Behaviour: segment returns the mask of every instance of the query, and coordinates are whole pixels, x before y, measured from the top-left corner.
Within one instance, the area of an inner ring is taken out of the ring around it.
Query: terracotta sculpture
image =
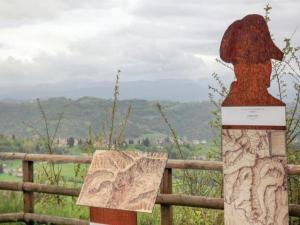
[[[282,60],[283,54],[279,48],[273,43],[266,21],[262,16],[254,14],[253,15],[249,15],[240,20],[238,20],[231,24],[225,32],[220,47],[220,56],[222,60],[228,63],[232,63],[237,80],[232,83],[229,93],[221,106],[266,106],[270,105],[277,106],[286,106],[283,102],[269,94],[267,89],[270,87],[270,77],[272,69],[271,59]]]

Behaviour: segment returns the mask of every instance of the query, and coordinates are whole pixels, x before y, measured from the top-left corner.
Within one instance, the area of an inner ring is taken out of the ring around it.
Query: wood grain
[[[163,153],[146,153],[126,151],[96,151],[77,202],[77,204],[82,205],[98,207],[133,211],[148,212],[152,212],[153,209],[167,159],[167,154]]]
[[[238,224],[249,225],[288,225],[288,206],[287,183],[287,174],[285,169],[287,165],[285,139],[285,131],[271,130],[242,130],[222,129],[222,146],[224,169],[224,207],[225,225],[234,225]]]
[[[161,189],[160,193],[163,194],[172,194],[172,169],[165,169],[161,185]],[[171,205],[167,205],[161,204],[161,225],[172,225],[173,223],[173,210]]]
[[[24,213],[34,213],[34,193],[32,192],[28,192],[24,190],[23,191],[23,209]],[[33,182],[34,177],[33,170],[33,161],[23,161],[22,163],[23,181],[24,182]],[[25,223],[29,225],[31,225],[35,224],[31,221],[29,221]]]

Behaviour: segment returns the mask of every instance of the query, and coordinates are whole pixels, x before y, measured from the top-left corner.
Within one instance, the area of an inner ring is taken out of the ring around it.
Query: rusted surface
[[[90,210],[90,222],[93,223],[101,224],[114,225],[137,225],[137,212],[127,211],[112,209],[99,208],[91,207]]]
[[[270,77],[272,69],[271,59],[282,60],[283,54],[279,48],[275,46],[270,35],[267,24],[262,16],[253,14],[236,21],[229,26],[222,39],[220,50],[220,56],[222,60],[228,63],[232,63],[234,67],[234,72],[237,80],[231,84],[230,91],[223,103],[222,106],[285,106],[285,103],[269,94],[267,89],[270,87]]]

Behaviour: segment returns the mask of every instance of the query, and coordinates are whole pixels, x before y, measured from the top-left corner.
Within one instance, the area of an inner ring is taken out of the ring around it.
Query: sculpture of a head
[[[267,89],[270,85],[270,77],[272,70],[271,59],[282,60],[284,54],[274,43],[272,39],[266,22],[263,16],[255,14],[245,16],[243,19],[234,22],[228,27],[223,36],[220,48],[220,56],[223,61],[233,64],[235,73],[237,80],[232,83],[230,91],[223,103],[223,106],[264,105],[285,105],[283,102],[269,94]]]
[[[274,43],[272,39],[266,22],[264,18],[260,15],[252,14],[245,17],[232,23],[225,32],[222,39],[220,49],[220,56],[223,61],[234,64],[239,63],[263,63],[271,59],[282,60],[283,56],[282,52]]]

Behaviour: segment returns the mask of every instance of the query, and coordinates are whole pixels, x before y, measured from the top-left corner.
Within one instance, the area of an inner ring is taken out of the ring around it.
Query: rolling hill
[[[88,128],[90,124],[94,132],[99,133],[103,126],[103,121],[110,116],[109,111],[112,102],[109,100],[91,97],[85,97],[74,100],[61,97],[62,98],[52,98],[40,101],[47,115],[47,118],[50,124],[50,129],[54,129],[59,113],[64,112],[63,120],[58,132],[59,136],[64,137],[74,136],[83,138],[88,136]],[[177,131],[180,136],[184,136],[190,139],[211,139],[214,133],[209,124],[212,117],[211,111],[213,110],[212,105],[208,102],[194,103],[196,102],[185,103],[166,101],[162,101],[161,103],[171,124]],[[7,102],[0,102],[0,133],[7,135],[15,135],[18,137],[29,137],[34,135],[33,130],[26,124],[30,123],[41,132],[44,132],[44,124],[36,101],[27,101]],[[135,137],[152,134],[164,134],[169,135],[169,131],[160,114],[157,109],[155,101],[137,100],[120,100],[118,107],[118,112],[119,116],[125,113],[129,104],[132,104],[132,112],[126,132],[126,137]]]

